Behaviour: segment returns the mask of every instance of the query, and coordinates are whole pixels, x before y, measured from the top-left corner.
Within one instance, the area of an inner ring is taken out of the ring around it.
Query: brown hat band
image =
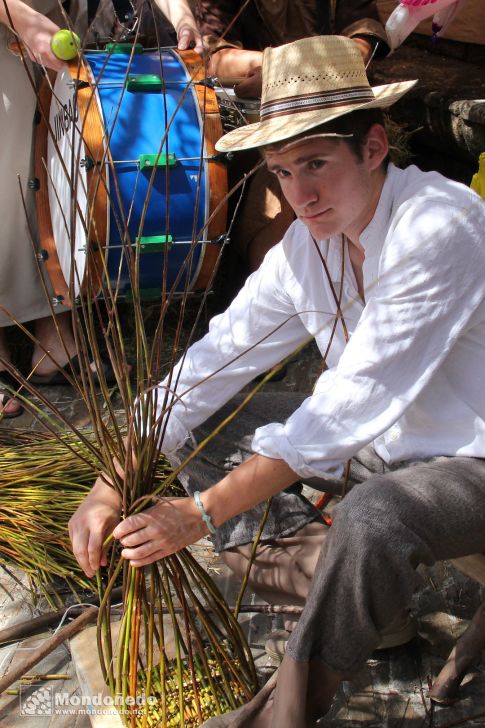
[[[261,105],[260,114],[261,121],[284,115],[289,115],[303,111],[312,111],[332,107],[339,107],[352,104],[364,103],[375,99],[372,89],[367,86],[360,86],[332,92],[321,92],[289,97],[265,102]]]

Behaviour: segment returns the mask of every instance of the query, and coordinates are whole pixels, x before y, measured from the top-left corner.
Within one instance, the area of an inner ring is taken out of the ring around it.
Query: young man
[[[277,177],[298,218],[224,314],[213,320],[208,335],[192,347],[178,370],[177,399],[170,413],[162,450],[170,453],[186,440],[190,432],[251,379],[291,352],[311,333],[330,368],[321,374],[312,393],[285,422],[258,428],[252,441],[253,455],[198,497],[162,503],[119,523],[113,531],[124,547],[123,555],[135,566],[146,565],[179,549],[302,478],[337,478],[350,457],[372,450],[382,469],[352,489],[339,505],[316,566],[305,607],[271,689],[266,687],[244,710],[206,722],[208,727],[239,725],[249,728],[307,728],[327,711],[340,681],[361,666],[379,642],[381,632],[409,600],[418,583],[416,566],[485,550],[485,398],[482,383],[485,360],[485,251],[482,244],[485,204],[474,192],[435,173],[386,166],[388,146],[384,128],[370,110],[387,106],[402,96],[413,82],[370,88],[360,54],[351,40],[339,37],[307,39],[264,52],[261,122],[229,133],[217,144],[221,151],[263,147],[268,167]],[[88,574],[99,565],[101,536],[119,520],[119,505],[107,485],[100,481],[70,523],[74,551]]]

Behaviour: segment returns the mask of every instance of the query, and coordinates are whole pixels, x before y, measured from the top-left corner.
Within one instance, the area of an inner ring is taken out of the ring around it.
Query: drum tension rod
[[[78,83],[88,85],[92,88],[125,88],[128,82],[132,79],[130,84],[131,88],[127,88],[128,91],[141,91],[142,89],[136,86],[140,84],[143,85],[143,80],[137,84],[136,77],[132,75],[126,82],[114,81],[95,81],[89,84],[87,82],[81,81]],[[174,87],[188,87],[196,85],[205,85],[203,81],[195,82],[190,80],[186,81],[177,81],[161,79],[161,86],[156,88],[157,84],[154,82],[150,83],[146,82],[146,88],[150,91],[160,91]],[[79,88],[84,88],[84,86],[77,86],[77,82],[73,82],[66,85],[75,85]]]
[[[228,239],[227,232],[223,233],[216,237],[211,240],[211,244],[218,245],[223,245],[227,242],[229,242],[229,237]]]
[[[137,241],[129,243],[119,243],[106,245],[104,249],[108,250],[113,250],[118,249],[122,250],[129,247],[136,247],[138,244],[142,253],[159,252],[166,247],[168,251],[174,245],[184,245],[189,246],[193,245],[193,241],[189,240],[174,240],[170,236],[160,236],[168,239],[163,241],[155,241],[156,236],[151,236],[154,238],[151,242],[149,239],[144,242],[142,237]],[[219,235],[211,239],[202,239],[197,241],[197,244],[211,244],[221,246],[229,242],[227,232]],[[96,241],[90,240],[89,245],[78,248],[82,252],[87,252],[89,249],[94,252],[102,248]]]
[[[195,161],[198,162],[202,160],[205,161],[223,161],[232,159],[234,155],[231,151],[227,153],[220,153],[212,155],[181,158],[177,157],[175,162]],[[89,169],[95,164],[99,165],[104,164],[108,165],[125,164],[133,164],[140,165],[140,159],[126,159],[124,160],[107,160],[95,162],[91,160],[92,164],[88,167],[87,164],[83,164],[84,159],[80,161],[81,166],[85,166]],[[146,168],[151,170],[154,167],[146,165],[148,166]],[[164,164],[159,166],[164,168],[168,167]],[[170,164],[169,166],[175,166],[175,164]]]

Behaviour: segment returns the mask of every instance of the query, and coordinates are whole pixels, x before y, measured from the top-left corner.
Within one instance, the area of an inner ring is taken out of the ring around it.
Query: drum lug
[[[231,162],[234,157],[234,152],[221,152],[219,153],[211,156],[212,161],[226,163]]]
[[[95,165],[96,167],[96,163],[91,157],[87,156],[86,157],[80,160],[80,166],[88,171],[91,170]]]
[[[52,303],[54,307],[62,304],[64,300],[64,297],[61,295],[57,295],[52,298]]]
[[[39,178],[35,177],[34,178],[30,178],[28,181],[28,189],[35,191],[38,191],[40,188],[40,182]]]
[[[128,92],[159,92],[163,90],[165,83],[159,74],[139,74],[137,75],[133,74],[128,76],[124,86]]]
[[[105,49],[106,53],[111,54],[138,55],[143,54],[144,49],[142,43],[120,42],[112,42],[106,44]]]
[[[204,86],[208,88],[213,89],[218,85],[218,80],[215,78],[211,76],[207,76],[206,78],[201,80],[194,83],[194,85]]]
[[[228,242],[229,242],[229,239],[226,232],[210,240],[210,243],[216,245],[223,245]]]
[[[164,154],[166,153],[157,153],[155,154],[141,154],[139,157],[139,165],[141,170],[152,169],[155,167],[171,167],[177,165],[177,159],[175,153]]]
[[[39,262],[45,262],[49,257],[48,251],[44,249],[42,249],[37,253],[36,257]]]
[[[84,89],[89,87],[90,86],[89,82],[85,81],[81,79],[74,79],[66,85],[70,87],[75,89],[76,91]]]

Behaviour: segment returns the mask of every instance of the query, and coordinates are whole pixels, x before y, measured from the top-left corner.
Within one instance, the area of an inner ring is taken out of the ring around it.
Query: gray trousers
[[[485,550],[485,459],[441,457],[424,463],[417,463],[386,474],[373,476],[351,490],[335,510],[333,523],[325,540],[315,571],[306,606],[288,644],[288,653],[297,661],[319,659],[336,672],[352,672],[360,668],[379,642],[379,634],[395,617],[403,605],[408,604],[421,579],[415,569],[420,564],[431,565],[440,560],[460,557]]]
[[[356,455],[352,466],[350,491],[335,509],[333,523],[316,558],[314,537],[308,539],[308,552],[280,562],[287,573],[279,571],[278,554],[283,552],[286,538],[298,537],[297,531],[307,524],[299,524],[290,534],[273,534],[262,543],[251,579],[253,588],[270,601],[284,603],[290,599],[291,581],[297,585],[294,603],[301,603],[302,588],[309,587],[304,610],[289,640],[288,653],[296,661],[320,660],[336,672],[352,672],[359,669],[379,643],[380,635],[409,601],[421,580],[415,568],[420,564],[431,565],[439,560],[456,558],[485,550],[485,459],[458,457],[437,457],[429,461],[398,464],[389,469],[369,446]],[[248,547],[240,543],[230,548],[224,557],[229,565],[241,572],[248,555]],[[259,411],[261,422],[272,417],[270,401],[265,395],[252,401],[251,425]],[[269,396],[280,404],[286,397],[294,409],[299,395],[277,393]],[[342,481],[325,481],[320,487],[336,493],[342,488]],[[195,482],[204,469],[204,460],[194,462],[191,475]],[[244,413],[238,417],[236,436],[244,431]],[[230,425],[225,434],[226,443],[231,441]],[[292,578],[291,569],[297,570],[297,578]],[[212,468],[218,458],[209,458]],[[316,519],[307,516],[307,523]],[[232,450],[239,449],[233,441]],[[212,483],[218,478],[214,471]]]
[[[308,716],[322,716],[329,708],[328,669],[347,678],[362,665],[379,643],[379,635],[409,600],[419,583],[416,567],[421,563],[430,565],[439,560],[458,557],[485,550],[485,459],[457,458],[435,458],[425,463],[411,465],[389,473],[373,476],[353,488],[334,511],[334,520],[324,541],[303,612],[289,640],[286,654],[264,697],[260,694],[253,699],[253,712],[239,724],[245,728],[294,728],[315,724]],[[225,728],[231,726],[243,709],[238,710],[207,723],[207,728]]]

